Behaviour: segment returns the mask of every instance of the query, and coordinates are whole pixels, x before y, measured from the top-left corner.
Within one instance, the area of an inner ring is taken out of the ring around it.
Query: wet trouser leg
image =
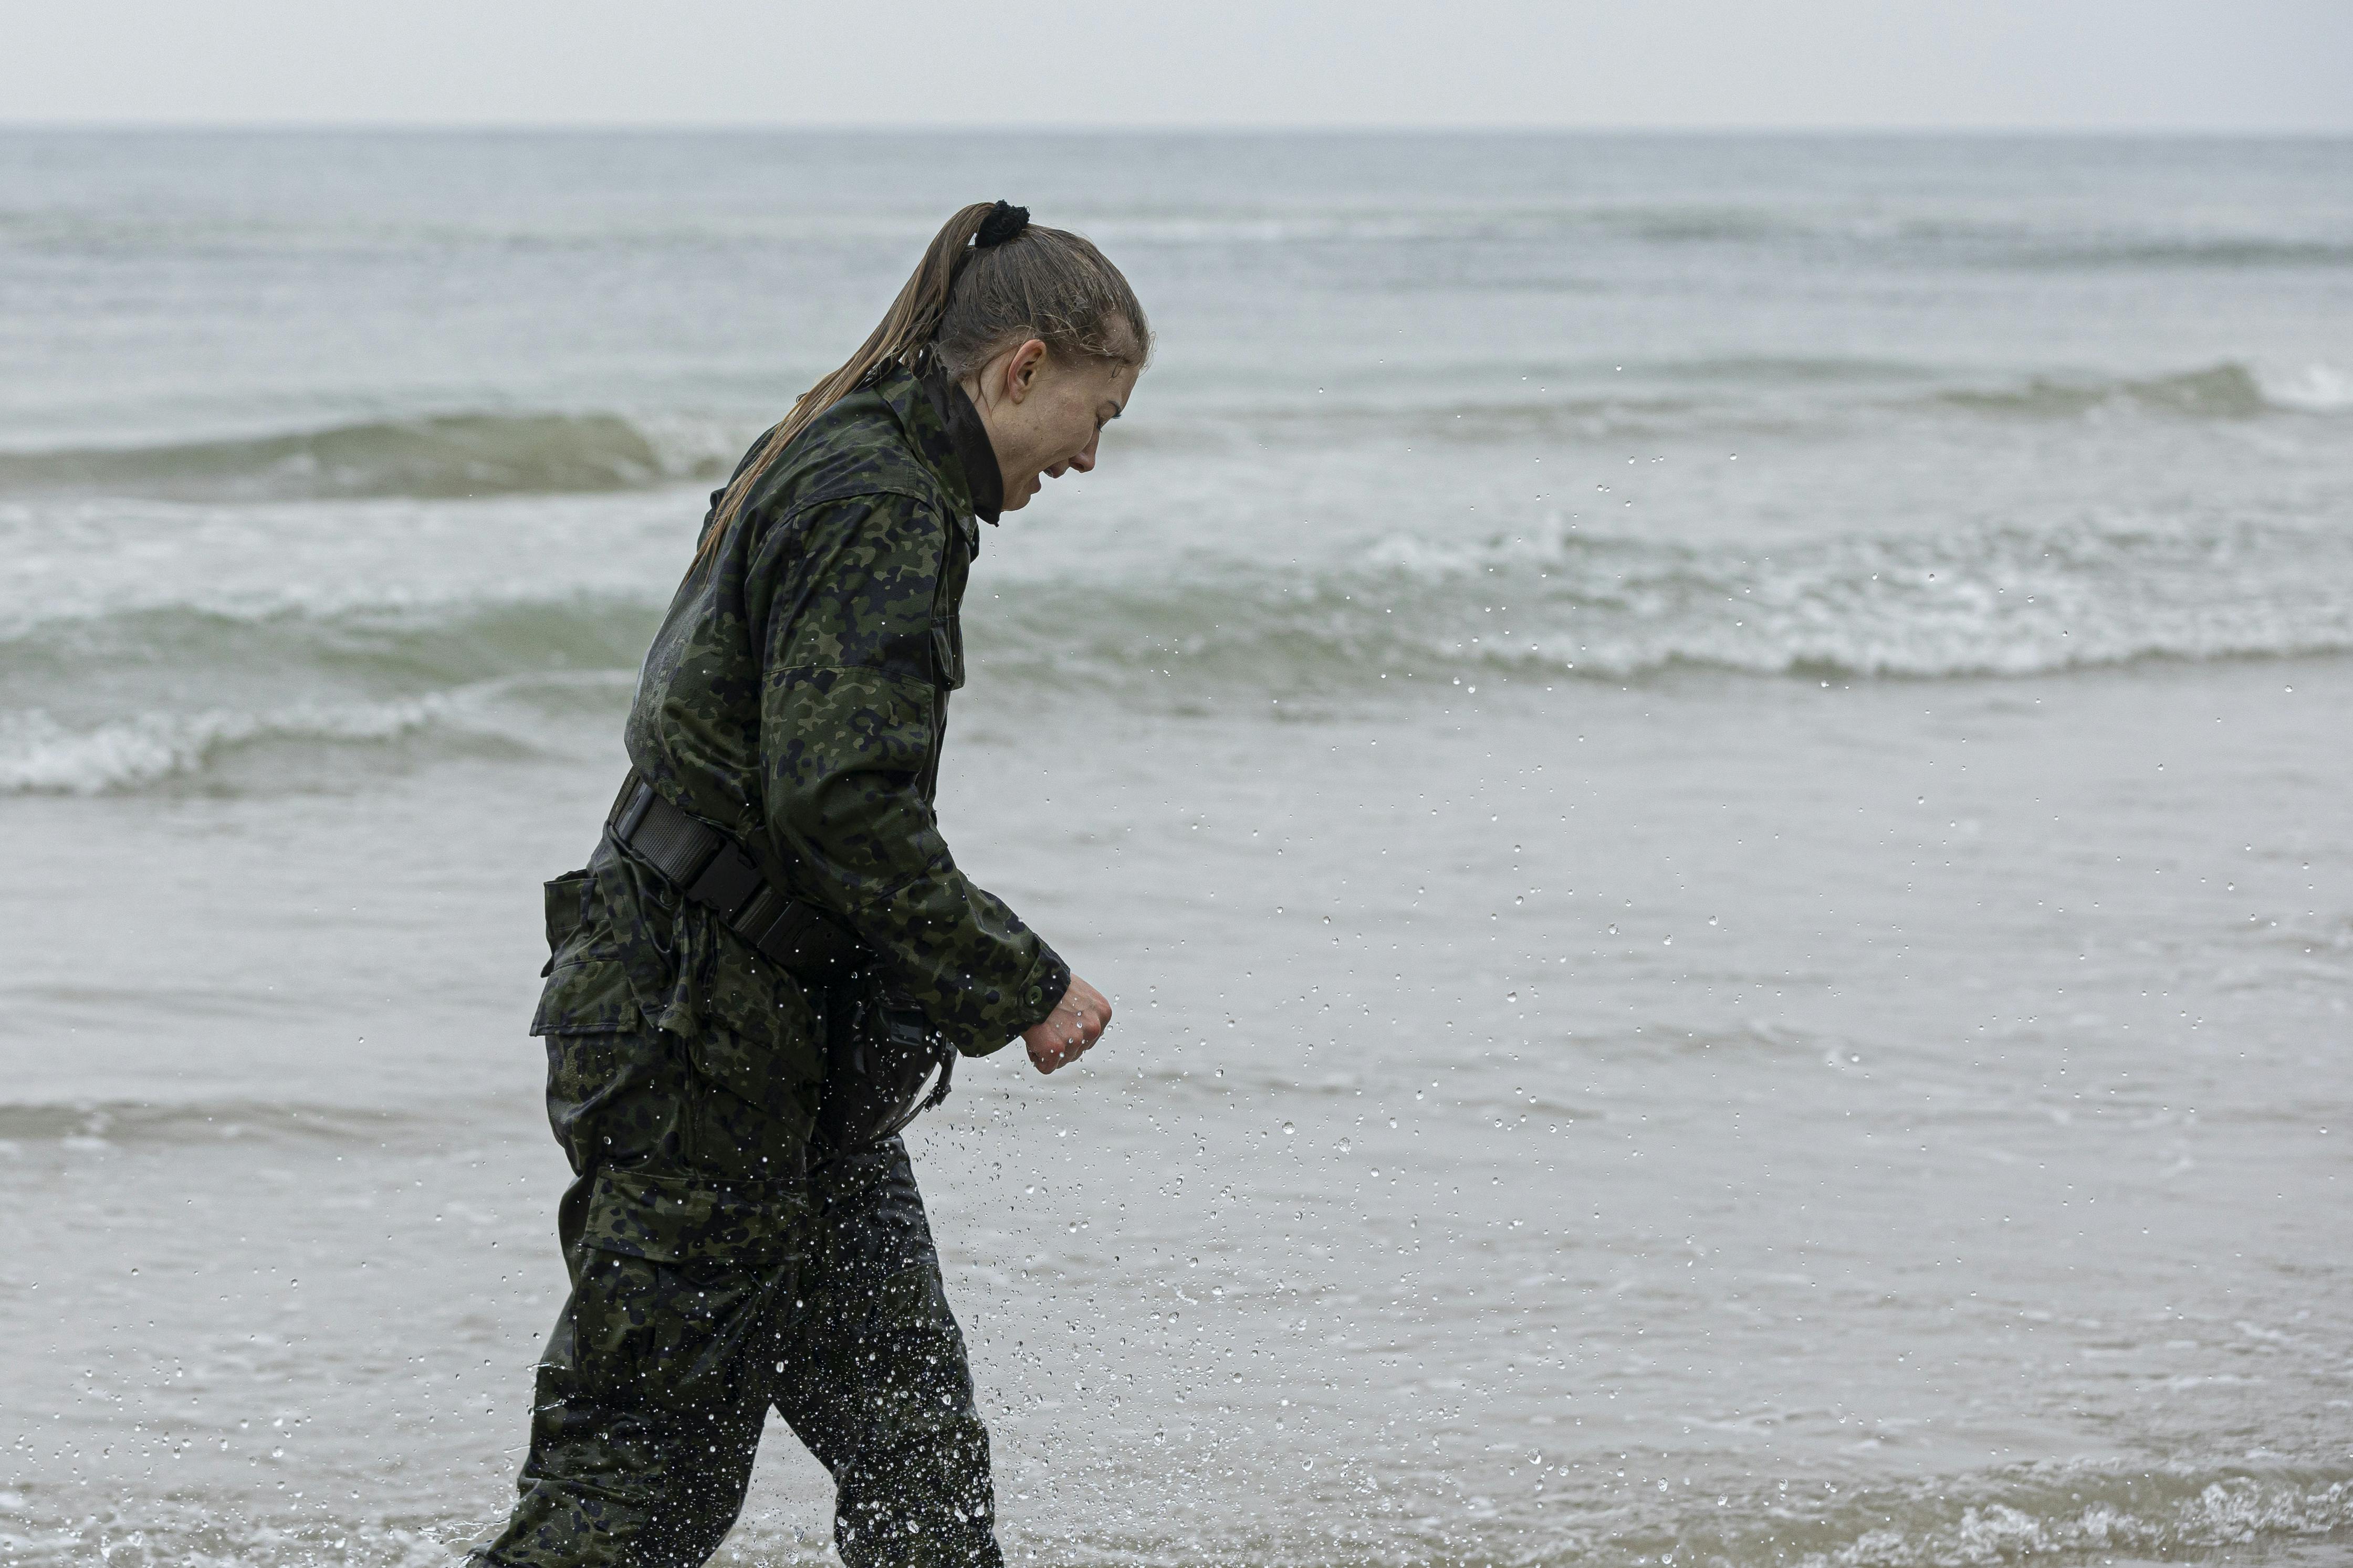
[[[694,1568],[713,1553],[738,1516],[767,1403],[748,1375],[744,1356],[778,1292],[741,1260],[653,1260],[584,1246],[582,1216],[594,1176],[575,1184],[559,1220],[574,1288],[536,1370],[531,1441],[512,1519],[479,1560],[520,1568],[564,1568],[627,1564],[631,1568]]]
[[[806,1288],[783,1337],[771,1398],[797,1434],[837,1481],[835,1542],[847,1568],[910,1564],[1001,1568],[994,1531],[988,1437],[975,1403],[963,1338],[944,1297],[937,1258],[905,1150],[896,1139],[837,1170],[825,1184]]]
[[[903,1147],[895,1140],[814,1183],[815,1210],[782,1247],[761,1256],[649,1259],[593,1246],[596,1223],[584,1223],[593,1176],[568,1195],[561,1225],[575,1289],[539,1367],[531,1445],[514,1516],[480,1561],[525,1568],[699,1565],[717,1549],[739,1512],[766,1408],[774,1403],[837,1481],[837,1542],[848,1568],[929,1563],[997,1568],[987,1434],[975,1407],[962,1336],[948,1309],[926,1220]]]

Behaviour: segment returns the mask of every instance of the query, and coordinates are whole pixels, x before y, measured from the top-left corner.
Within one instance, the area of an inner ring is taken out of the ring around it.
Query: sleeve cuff
[[[1045,1020],[1056,1008],[1068,990],[1073,976],[1068,965],[1041,940],[1039,943],[1039,953],[1019,988],[1015,1032],[1016,1036]]]

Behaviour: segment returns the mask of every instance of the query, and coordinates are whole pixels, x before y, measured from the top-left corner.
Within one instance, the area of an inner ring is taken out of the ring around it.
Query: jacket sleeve
[[[959,547],[946,519],[926,502],[891,492],[824,503],[770,531],[769,589],[763,638],[761,753],[768,827],[804,894],[841,916],[894,972],[935,1024],[974,1055],[994,1050],[1051,1012],[1070,983],[1069,968],[1003,901],[973,884],[955,865],[923,790],[943,737],[943,700],[934,648],[947,626],[939,592],[944,551]]]

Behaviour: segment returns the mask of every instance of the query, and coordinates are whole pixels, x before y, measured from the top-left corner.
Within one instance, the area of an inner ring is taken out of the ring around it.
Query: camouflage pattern
[[[531,1445],[513,1516],[475,1560],[518,1568],[701,1563],[719,1546],[739,1510],[767,1409],[775,1407],[837,1479],[836,1543],[848,1568],[921,1563],[998,1568],[987,1431],[975,1406],[962,1337],[945,1300],[929,1226],[902,1142],[808,1165],[807,1142],[828,1021],[850,1015],[847,996],[810,995],[737,942],[702,906],[670,904],[666,931],[631,923],[657,903],[615,908],[601,889],[628,866],[607,846],[589,869],[547,885],[551,970],[534,1027],[547,1047],[549,1120],[576,1176],[559,1207],[559,1235],[573,1289],[537,1369]],[[657,1024],[638,1003],[637,969],[665,946],[702,1000],[693,1034]],[[807,1058],[789,1044],[818,1041]]]
[[[603,1163],[652,1159],[755,1190],[787,1191],[804,1176],[824,1070],[827,996],[815,995],[724,928],[706,907],[688,903],[659,876],[616,853],[601,845],[588,869],[546,885],[551,952],[547,984],[531,1029],[549,1040],[549,1112],[559,1142],[575,1147],[565,1107],[595,1085],[608,1146]],[[613,1058],[597,1042],[649,1028],[670,1040],[687,1079],[674,1085],[656,1072],[656,1061]],[[645,1009],[649,994],[664,999],[659,1013]]]
[[[531,1447],[513,1517],[477,1560],[511,1565],[699,1564],[717,1547],[738,1511],[766,1410],[774,1405],[837,1479],[837,1544],[848,1568],[930,1563],[997,1568],[987,1438],[911,1167],[896,1137],[852,1157],[811,1158],[828,1039],[860,1014],[850,986],[889,986],[969,1055],[995,1050],[1052,1010],[1071,980],[1062,962],[1001,902],[965,879],[938,833],[933,807],[948,695],[965,678],[958,610],[978,538],[975,510],[994,513],[995,459],[958,390],[897,371],[820,416],[762,477],[710,558],[683,583],[648,657],[625,735],[633,764],[668,800],[733,835],[773,882],[843,920],[871,951],[871,973],[828,989],[804,986],[607,837],[586,868],[547,884],[548,980],[532,1029],[547,1046],[549,1119],[576,1175],[558,1215],[572,1291],[538,1369]]]
[[[531,1442],[515,1510],[499,1539],[477,1551],[477,1561],[522,1568],[699,1565],[719,1547],[739,1511],[767,1410],[776,1408],[837,1481],[836,1542],[847,1568],[907,1564],[998,1568],[987,1432],[976,1408],[962,1336],[943,1294],[937,1258],[903,1146],[896,1138],[775,1193],[718,1183],[691,1156],[702,1084],[676,1037],[638,1026],[548,1034],[551,1117],[579,1176],[559,1208],[559,1232],[574,1289],[538,1367]]]
[[[935,1024],[970,1055],[995,1050],[1047,1016],[1068,986],[1069,969],[1009,909],[961,873],[939,832],[933,807],[949,695],[965,681],[959,609],[979,540],[970,469],[987,463],[987,489],[997,487],[994,454],[950,432],[954,387],[896,369],[818,417],[759,479],[708,561],[683,582],[646,659],[625,737],[633,764],[668,800],[736,837],[776,884],[841,917]]]

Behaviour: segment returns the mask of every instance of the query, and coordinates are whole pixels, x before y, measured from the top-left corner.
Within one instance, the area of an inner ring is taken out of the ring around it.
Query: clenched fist
[[[1065,994],[1048,1017],[1023,1033],[1030,1059],[1040,1073],[1050,1073],[1075,1059],[1095,1043],[1111,1020],[1112,1008],[1107,999],[1091,984],[1073,975]]]

